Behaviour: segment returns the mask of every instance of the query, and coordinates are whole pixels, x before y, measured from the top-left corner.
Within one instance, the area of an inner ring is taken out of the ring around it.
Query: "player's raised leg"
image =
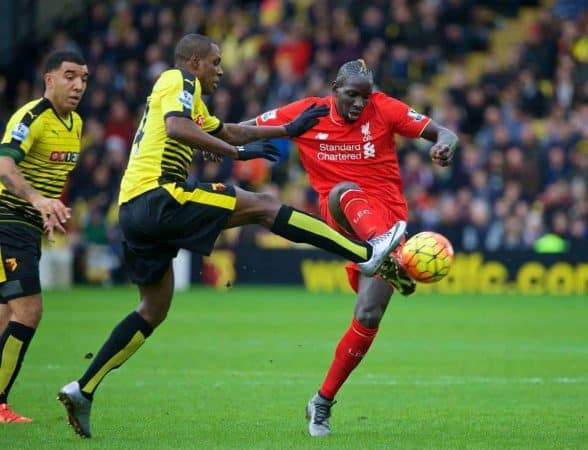
[[[369,277],[375,275],[382,264],[389,256],[390,252],[396,248],[403,238],[407,224],[403,221],[396,222],[391,228],[367,241],[354,241],[344,236],[328,226],[325,222],[314,216],[282,204],[274,197],[270,195],[253,193],[236,187],[237,203],[233,213],[227,224],[227,228],[253,223],[257,223],[269,229],[273,232],[293,242],[305,242],[357,263],[362,273]]]
[[[387,228],[386,223],[382,215],[371,206],[369,196],[355,183],[345,181],[338,184],[330,191],[328,199],[329,213],[341,228],[361,239],[368,239],[375,235],[383,233]],[[404,296],[411,295],[416,289],[416,283],[406,272],[399,262],[400,258],[398,252],[401,246],[393,253],[393,258],[386,258],[379,272],[382,277]]]

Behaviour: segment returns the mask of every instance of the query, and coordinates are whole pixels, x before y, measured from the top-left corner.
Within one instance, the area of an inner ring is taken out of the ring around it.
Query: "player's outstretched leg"
[[[92,401],[86,398],[82,394],[78,381],[74,381],[60,388],[57,399],[65,406],[68,416],[68,422],[73,428],[76,433],[82,437],[87,438],[91,438],[90,423],[90,416]]]
[[[370,277],[376,274],[380,274],[380,269],[386,266],[388,261],[393,260],[391,253],[401,242],[405,234],[407,225],[405,221],[398,221],[395,225],[386,232],[367,241],[372,247],[372,253],[371,258],[367,261],[362,263],[358,263],[359,268],[364,276]]]
[[[328,436],[331,433],[329,421],[331,414],[331,408],[337,401],[326,399],[317,393],[309,400],[306,406],[306,417],[309,422],[308,427],[309,434],[314,437]]]
[[[391,284],[401,295],[406,296],[413,294],[416,289],[416,283],[406,272],[399,261],[400,258],[396,256],[385,260],[384,261],[378,272],[382,279]]]

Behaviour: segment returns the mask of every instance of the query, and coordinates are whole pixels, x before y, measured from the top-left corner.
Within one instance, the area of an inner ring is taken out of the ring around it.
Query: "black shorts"
[[[183,248],[204,255],[209,255],[219,234],[224,228],[236,205],[236,196],[234,187],[216,183],[211,184],[205,183],[194,185],[186,183],[170,183],[142,194],[121,206],[119,212],[119,221],[123,236],[123,248],[125,262],[132,282],[139,285],[151,284],[160,281],[179,249]]]
[[[41,233],[35,228],[25,225],[10,223],[0,223],[0,304],[4,304],[13,299],[41,293],[39,270],[39,262],[41,255]]]

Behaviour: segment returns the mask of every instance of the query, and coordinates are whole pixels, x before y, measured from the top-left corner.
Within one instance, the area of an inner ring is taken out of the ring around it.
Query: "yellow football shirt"
[[[53,108],[50,101],[44,97],[25,104],[12,115],[8,123],[0,145],[0,155],[10,156],[14,158],[24,179],[44,196],[52,198],[60,197],[68,176],[75,166],[79,158],[82,127],[82,119],[76,112],[72,112],[67,119],[61,118]],[[11,193],[0,181],[0,222],[17,222],[27,224],[43,230],[43,221],[38,211],[26,200]]]
[[[206,132],[213,132],[221,126],[220,119],[211,115],[201,97],[201,84],[190,72],[175,68],[163,72],[155,83],[151,93],[147,100],[143,117],[135,136],[129,159],[121,184],[119,199],[119,204],[123,204],[141,194],[167,183],[182,182],[186,180],[194,151],[188,146],[168,137],[166,133],[165,118],[172,116],[185,117],[195,121]]]

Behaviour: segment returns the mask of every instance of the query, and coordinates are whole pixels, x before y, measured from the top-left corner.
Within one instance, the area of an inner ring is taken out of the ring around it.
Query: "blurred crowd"
[[[457,249],[490,251],[531,248],[544,235],[555,235],[571,246],[588,238],[588,0],[556,1],[552,7],[543,7],[519,44],[506,50],[510,61],[503,67],[489,56],[482,75],[473,83],[457,69],[434,105],[427,87],[433,76],[446,70],[449,64],[463,61],[470,52],[489,50],[491,34],[508,18],[516,17],[519,7],[540,5],[534,0],[391,0],[387,1],[273,0],[246,2],[191,0],[91,0],[86,17],[55,32],[50,46],[39,55],[38,63],[49,50],[65,47],[80,50],[88,62],[92,77],[80,111],[85,121],[82,156],[67,189],[66,201],[75,208],[80,241],[106,245],[117,240],[116,217],[117,189],[146,96],[158,75],[172,65],[173,49],[178,38],[189,31],[209,35],[221,44],[225,74],[220,89],[208,101],[210,110],[224,122],[237,122],[304,96],[327,96],[338,67],[344,62],[362,56],[375,73],[376,86],[459,133],[461,144],[453,169],[433,168],[428,159],[428,144],[421,141],[400,141],[399,150],[406,194],[411,208],[411,232],[432,228],[448,236]],[[270,191],[296,207],[317,213],[315,196],[299,163],[294,145],[286,140],[277,140],[283,159],[274,165],[262,160],[242,163],[226,160],[218,165],[195,158],[191,175],[205,181],[235,182],[250,189]],[[14,98],[9,99],[5,80],[0,74],[0,101],[17,106],[43,94],[38,64],[14,89]],[[11,110],[0,109],[0,121],[5,123]]]

